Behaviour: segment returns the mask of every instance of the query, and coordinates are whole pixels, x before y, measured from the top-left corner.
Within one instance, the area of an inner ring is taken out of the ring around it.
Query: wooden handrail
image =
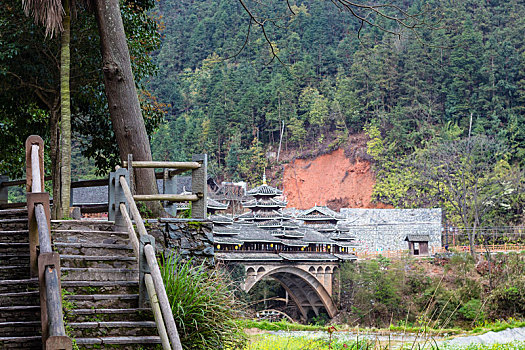
[[[189,195],[167,194],[158,194],[156,195],[134,195],[133,197],[135,201],[166,201],[179,202],[196,201],[200,199],[198,195],[192,195],[194,194]]]
[[[201,164],[198,162],[174,162],[152,161],[132,161],[131,164],[133,168],[163,168],[180,169],[191,170],[200,168]],[[128,167],[128,162],[123,160],[123,167]]]
[[[30,261],[31,269],[35,270],[33,264],[38,262],[38,270],[42,332],[42,340],[44,349],[51,350],[65,349],[72,350],[72,341],[66,334],[63,318],[60,281],[60,256],[52,251],[49,221],[49,195],[42,192],[44,184],[43,169],[43,140],[37,136],[30,136],[26,142],[26,160],[31,163],[26,165],[29,174],[26,178],[26,185],[28,200],[28,209],[30,244]],[[35,237],[37,233],[40,251],[36,262],[36,246]]]
[[[154,247],[150,244],[144,245],[144,252],[150,273],[145,273],[144,278],[147,292],[151,302],[159,335],[164,349],[182,350],[180,339],[166,292],[165,288],[155,254]],[[131,213],[136,225],[139,236],[147,236],[148,234],[143,221],[125,177],[120,175],[118,181],[122,189],[125,197],[128,203]],[[140,259],[139,248],[140,244],[131,220],[127,212],[126,204],[120,202],[119,209],[124,218],[137,258]],[[156,311],[154,305],[154,300],[158,301],[157,305],[161,312]],[[170,340],[172,347],[169,347]],[[151,281],[153,285],[152,289]]]
[[[71,183],[71,188],[95,187],[102,186],[107,186],[107,178],[102,179],[85,180],[73,181]],[[22,179],[18,180],[0,181],[0,187],[8,187],[26,185],[26,179]],[[156,179],[163,179],[165,175],[161,172],[156,172],[155,175]],[[170,176],[175,175],[184,171],[170,171]],[[45,176],[44,179],[46,181],[51,181],[53,177],[49,176]]]
[[[144,279],[145,277],[145,283],[147,290],[148,294],[150,297],[150,301],[157,327],[161,340],[162,345],[164,349],[170,349],[170,346],[167,331],[163,320],[162,313],[157,295],[155,289],[154,283],[152,279],[151,274],[145,274]]]

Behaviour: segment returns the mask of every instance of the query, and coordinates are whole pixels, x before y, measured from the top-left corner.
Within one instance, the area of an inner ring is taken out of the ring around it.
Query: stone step
[[[13,292],[6,293],[0,294],[0,306],[9,306],[13,305],[24,306],[35,306],[39,305],[40,300],[39,299],[39,291],[35,289],[35,291]]]
[[[74,230],[66,230],[56,229],[51,231],[54,243],[60,242],[69,243],[91,243],[114,244],[127,244],[129,239],[129,235],[127,232],[115,231],[93,231],[80,229]]]
[[[156,325],[154,321],[126,321],[98,322],[69,322],[68,325],[70,329],[72,337],[76,338],[83,337],[85,338],[113,336],[153,336],[157,335]]]
[[[137,269],[121,268],[62,268],[61,271],[63,281],[100,281],[121,280],[134,281],[138,281],[139,276],[139,272]]]
[[[35,278],[31,278],[29,279],[5,280],[0,280],[0,293],[9,293],[24,292],[38,290],[38,280]]]
[[[18,243],[28,243],[29,241],[29,231],[27,230],[10,230],[12,231],[2,230],[4,231],[0,231],[0,242],[9,243],[13,242]]]
[[[51,225],[54,230],[64,230],[97,231],[103,231],[110,232],[114,230],[114,222],[112,221],[91,219],[84,219],[80,220],[52,220]]]
[[[71,294],[72,295],[65,295],[66,298],[75,305],[75,308],[82,309],[117,309],[119,308],[124,309],[137,308],[139,298],[138,294],[79,294],[75,295]]]
[[[41,334],[41,321],[15,321],[13,322],[0,322],[0,337],[19,336],[37,336]]]
[[[0,230],[11,230],[9,231],[16,230],[27,230],[28,228],[28,219],[26,218],[17,218],[13,219],[0,219]]]
[[[2,306],[0,309],[0,322],[4,322],[23,321],[40,321],[40,306]]]
[[[4,209],[0,210],[0,217],[1,219],[18,218],[27,218],[28,214],[27,208],[20,208],[18,209]]]
[[[105,348],[104,345],[110,345],[106,348],[113,348],[117,345],[126,346],[121,348],[130,349],[145,349],[149,348],[153,349],[156,348],[156,344],[160,344],[161,342],[160,337],[156,336],[148,336],[136,337],[128,336],[126,337],[107,337],[85,338],[76,338],[76,343],[83,349],[90,349],[97,348],[95,349]]]
[[[0,254],[8,254],[29,253],[29,243],[22,243],[12,242],[8,243],[0,242]]]
[[[133,254],[133,249],[130,245],[126,244],[110,243],[111,244],[99,243],[77,243],[55,242],[54,246],[58,252],[62,255],[71,255],[102,256],[117,256],[115,255],[132,256]]]
[[[134,268],[137,264],[137,260],[135,257],[123,256],[95,256],[73,255],[67,255],[63,254],[65,255],[61,255],[61,267],[78,268]]]
[[[30,273],[30,270],[28,265],[15,265],[11,266],[1,266],[0,269],[0,280],[15,279],[21,279],[29,277]]]
[[[14,253],[4,254],[0,254],[0,266],[4,266],[25,265],[29,265],[29,252],[25,253],[20,253],[12,254]]]
[[[150,308],[137,308],[99,309],[89,308],[91,309],[73,309],[68,311],[68,319],[74,322],[103,321],[138,321],[153,320],[153,314]]]
[[[65,280],[61,282],[62,290],[76,294],[126,294],[137,293],[139,286],[138,281],[130,281],[124,280],[118,281],[114,280],[108,281],[71,281]]]
[[[0,349],[14,349],[35,350],[42,350],[42,345],[41,336],[36,336],[20,337],[0,337]]]

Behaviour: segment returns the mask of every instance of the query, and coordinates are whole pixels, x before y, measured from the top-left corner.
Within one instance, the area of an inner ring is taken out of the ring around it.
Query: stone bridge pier
[[[272,278],[278,281],[288,293],[288,294],[298,307],[304,320],[308,319],[308,315],[309,311],[313,311],[317,317],[323,308],[332,319],[337,313],[337,309],[332,299],[332,286],[334,273],[338,268],[338,263],[332,262],[314,262],[290,264],[274,263],[268,262],[266,263],[249,263],[244,265],[246,276],[243,288],[244,291],[249,292],[256,283],[265,278]]]

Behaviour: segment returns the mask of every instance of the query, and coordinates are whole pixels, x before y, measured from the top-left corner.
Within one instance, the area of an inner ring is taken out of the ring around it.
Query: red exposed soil
[[[370,162],[357,157],[347,158],[344,150],[340,148],[330,153],[321,155],[312,159],[296,159],[284,166],[283,187],[288,203],[288,207],[294,207],[300,209],[306,209],[316,205],[326,205],[332,209],[337,210],[344,207],[351,208],[384,208],[389,207],[381,203],[372,203],[371,199],[375,177],[372,171]]]

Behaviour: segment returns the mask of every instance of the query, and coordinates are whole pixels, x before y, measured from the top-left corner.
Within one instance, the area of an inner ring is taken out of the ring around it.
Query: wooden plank
[[[134,195],[133,198],[136,201],[167,201],[180,202],[193,201],[197,201],[200,199],[198,195],[193,195],[195,194],[189,195],[167,194],[159,194],[155,195]]]
[[[201,164],[197,162],[173,162],[151,161],[132,161],[132,168],[165,168],[180,169],[184,169],[189,170],[201,168]],[[123,160],[123,167],[127,167],[128,162]]]

